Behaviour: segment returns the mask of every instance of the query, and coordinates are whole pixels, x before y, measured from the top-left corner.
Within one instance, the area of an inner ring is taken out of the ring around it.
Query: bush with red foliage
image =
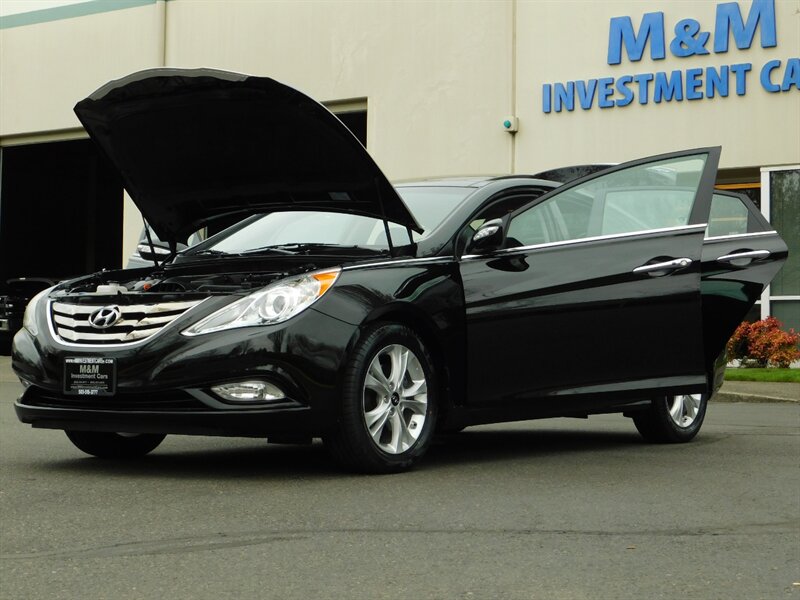
[[[792,329],[785,331],[781,330],[782,325],[774,316],[762,320],[750,323],[746,322],[741,323],[728,342],[726,348],[729,360],[739,360],[742,366],[765,367],[772,366],[782,368],[788,368],[793,361],[800,359],[800,350],[798,346],[800,335]]]

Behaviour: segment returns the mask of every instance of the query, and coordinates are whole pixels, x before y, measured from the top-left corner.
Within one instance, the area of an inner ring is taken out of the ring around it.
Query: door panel
[[[715,192],[712,199],[709,223],[702,254],[702,274],[701,289],[702,297],[705,357],[709,370],[724,348],[727,341],[783,265],[787,257],[788,247],[778,234],[761,215],[749,199],[740,194],[725,192]]]
[[[553,395],[594,393],[704,384],[705,378],[701,330],[699,258],[704,226],[674,231],[575,243],[528,250],[499,257],[468,259],[462,263],[467,318],[470,403],[511,402]],[[651,259],[690,258],[691,266],[668,273],[633,273]]]

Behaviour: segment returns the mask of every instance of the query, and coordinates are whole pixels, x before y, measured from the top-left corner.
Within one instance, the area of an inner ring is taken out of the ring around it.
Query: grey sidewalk
[[[800,402],[800,383],[773,383],[751,382],[739,382],[732,381],[725,382],[719,393],[715,396],[714,401],[723,402]],[[9,356],[0,356],[0,383],[14,383],[18,381],[11,369]]]

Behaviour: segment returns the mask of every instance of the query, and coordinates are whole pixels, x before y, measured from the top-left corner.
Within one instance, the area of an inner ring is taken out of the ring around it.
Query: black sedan
[[[701,428],[708,399],[722,383],[724,343],[786,259],[787,247],[747,198],[713,191],[720,149],[694,149],[620,164],[563,184],[527,176],[483,177],[391,185],[359,143],[332,114],[304,94],[271,80],[218,71],[161,69],[139,73],[108,84],[76,106],[77,117],[122,175],[126,188],[159,238],[173,249],[150,268],[98,273],[49,288],[32,300],[14,342],[13,367],[26,389],[15,405],[19,419],[36,427],[62,429],[77,447],[99,457],[133,457],[152,451],[167,434],[258,436],[273,442],[303,442],[319,436],[346,467],[369,472],[405,470],[424,454],[434,433],[481,423],[617,412],[629,416],[647,441],[686,442]],[[188,250],[177,252],[177,242],[216,218],[244,220]]]

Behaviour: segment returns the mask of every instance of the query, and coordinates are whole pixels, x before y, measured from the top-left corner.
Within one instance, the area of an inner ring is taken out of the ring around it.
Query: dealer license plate
[[[116,379],[116,364],[115,359],[98,357],[66,357],[64,364],[64,393],[68,395],[101,396],[110,396],[115,393]]]

